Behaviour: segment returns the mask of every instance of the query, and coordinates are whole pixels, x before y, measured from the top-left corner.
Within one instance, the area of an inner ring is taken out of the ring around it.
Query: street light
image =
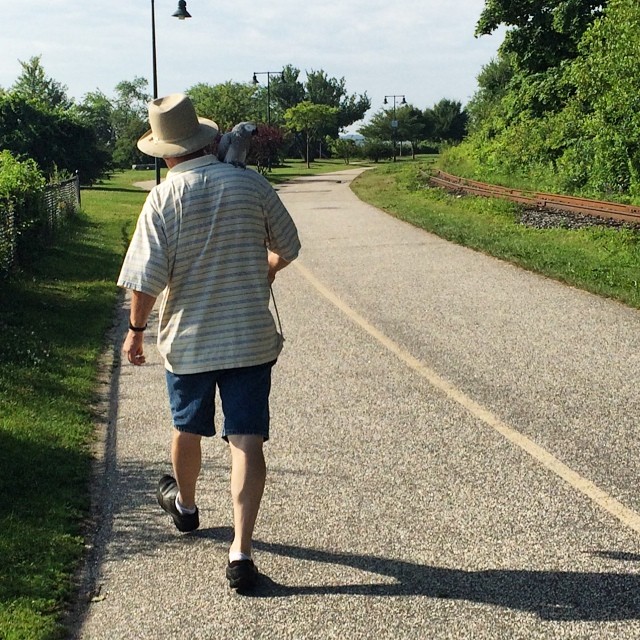
[[[153,98],[154,100],[158,98],[157,63],[156,50],[155,10],[155,0],[151,0],[151,15],[152,37],[152,55],[153,77]],[[186,0],[179,0],[178,5],[178,9],[172,15],[172,17],[177,17],[180,21],[191,17],[186,8]],[[155,158],[155,163],[156,185],[160,183],[160,162],[159,158]]]
[[[397,161],[396,160],[396,139],[398,124],[396,117],[396,98],[402,98],[401,105],[407,105],[405,95],[402,94],[398,95],[385,95],[384,98],[383,104],[388,104],[388,98],[393,98],[393,118],[391,123],[392,133],[392,152],[393,162]]]
[[[270,96],[270,79],[271,75],[280,75],[282,81],[284,82],[285,79],[284,74],[284,70],[280,71],[253,72],[252,83],[255,85],[259,83],[257,76],[260,75],[267,75],[267,122],[269,126],[271,125]]]

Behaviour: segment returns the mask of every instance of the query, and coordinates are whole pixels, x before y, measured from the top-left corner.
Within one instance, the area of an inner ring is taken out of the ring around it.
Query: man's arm
[[[129,326],[141,329],[147,325],[148,318],[155,303],[156,297],[134,290],[132,293],[132,298],[129,321]],[[144,330],[136,331],[130,328],[123,344],[123,352],[131,364],[138,365],[144,364],[145,360],[143,345]]]

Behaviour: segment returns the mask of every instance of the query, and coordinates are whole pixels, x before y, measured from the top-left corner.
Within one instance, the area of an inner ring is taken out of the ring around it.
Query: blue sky
[[[373,104],[368,116],[382,108],[384,95],[405,94],[408,102],[422,109],[445,97],[466,103],[476,90],[476,77],[483,65],[490,61],[501,43],[504,33],[474,38],[474,29],[485,0],[315,0],[187,0],[187,8],[193,18],[181,21],[170,16],[177,9],[177,0],[155,0],[159,94],[183,91],[200,82],[215,84],[227,81],[250,81],[253,71],[277,71],[289,63],[301,70],[302,80],[306,71],[323,69],[330,77],[345,78],[348,94],[367,93]],[[13,3],[6,0],[0,25],[0,87],[8,88],[22,71],[19,62],[40,54],[46,74],[67,86],[69,95],[79,100],[86,92],[98,89],[111,96],[116,83],[139,76],[148,78],[151,93],[151,0],[28,0]]]

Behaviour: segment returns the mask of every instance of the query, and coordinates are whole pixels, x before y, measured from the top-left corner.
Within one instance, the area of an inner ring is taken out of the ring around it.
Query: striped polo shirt
[[[267,247],[289,262],[297,257],[300,245],[296,228],[288,212],[267,180],[256,172],[220,162],[213,156],[208,155],[180,163],[169,171],[165,180],[149,193],[140,215],[118,279],[118,286],[138,291],[156,297],[163,293],[159,314],[158,347],[168,370],[178,374],[185,374],[256,365],[274,360],[280,352],[281,344],[269,306]]]

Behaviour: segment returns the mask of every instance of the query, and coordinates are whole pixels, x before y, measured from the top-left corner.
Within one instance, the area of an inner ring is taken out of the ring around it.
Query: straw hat
[[[148,104],[149,122],[152,128],[138,140],[137,146],[144,153],[153,157],[166,158],[183,156],[201,149],[214,141],[218,135],[218,126],[214,121],[197,117],[193,104],[185,94],[173,94],[154,100]]]

